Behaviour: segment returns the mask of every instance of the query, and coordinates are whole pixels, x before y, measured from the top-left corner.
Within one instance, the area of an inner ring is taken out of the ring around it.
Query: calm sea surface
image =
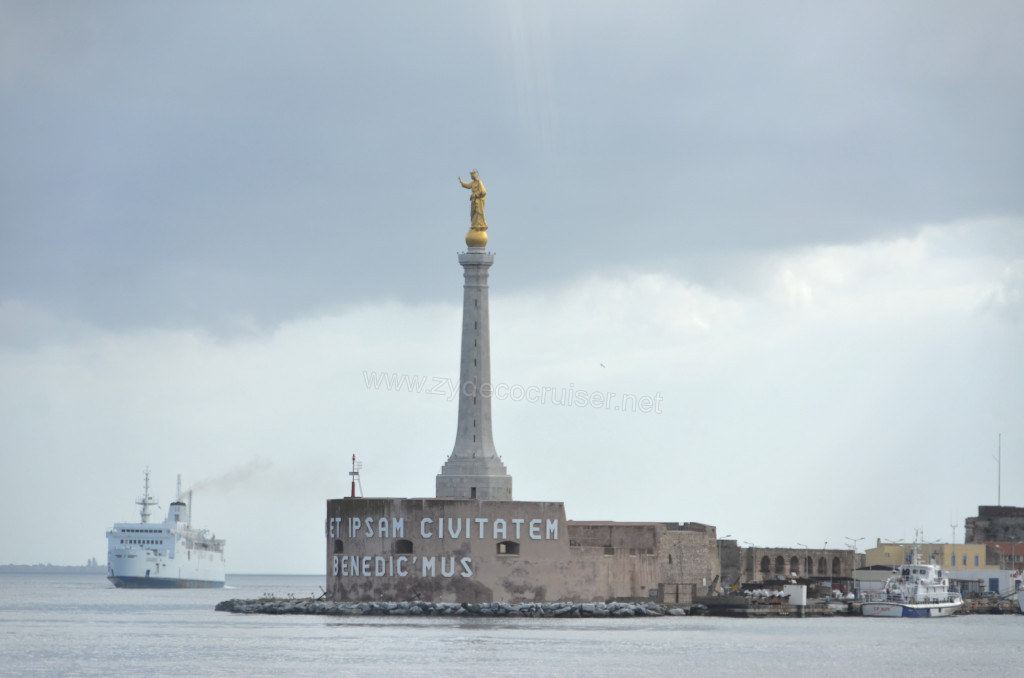
[[[209,590],[117,590],[102,577],[86,575],[0,575],[0,676],[380,676],[598,676],[686,674],[692,676],[868,676],[1024,676],[1024,615],[968,616],[930,620],[841,618],[809,619],[725,619],[704,617],[615,619],[483,619],[235,615],[213,610],[224,599],[319,594],[323,576],[228,575],[228,588]]]

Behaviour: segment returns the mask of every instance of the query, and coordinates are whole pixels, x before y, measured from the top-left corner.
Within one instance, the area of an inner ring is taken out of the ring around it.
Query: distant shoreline
[[[107,575],[106,566],[99,565],[93,566],[68,566],[45,564],[24,565],[9,564],[0,566],[0,574],[86,574]],[[324,577],[324,573],[234,573],[228,572],[227,577],[268,577],[287,576],[310,577]]]
[[[0,565],[0,574],[75,574],[106,575],[106,568],[103,566],[66,566],[47,564],[21,565],[7,564],[9,565]]]

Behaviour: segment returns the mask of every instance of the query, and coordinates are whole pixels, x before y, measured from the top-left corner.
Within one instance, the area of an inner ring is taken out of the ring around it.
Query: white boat
[[[883,590],[866,593],[861,609],[863,615],[871,617],[944,617],[951,616],[962,607],[963,602],[959,592],[950,590],[948,580],[943,577],[941,569],[937,565],[918,563],[916,547],[910,564],[898,565],[886,582]]]
[[[140,521],[136,523],[117,523],[106,533],[108,541],[108,578],[117,588],[192,588],[223,587],[225,582],[224,540],[217,539],[204,529],[194,529],[191,525],[191,492],[188,503],[182,500],[179,475],[177,500],[170,504],[167,516],[162,523],[150,523],[150,508],[158,504],[150,493],[148,468],[145,475],[144,495],[135,502],[140,505]]]

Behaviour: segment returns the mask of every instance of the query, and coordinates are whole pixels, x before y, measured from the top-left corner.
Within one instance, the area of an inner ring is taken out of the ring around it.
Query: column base
[[[436,497],[464,500],[469,499],[477,499],[495,501],[512,501],[512,479],[510,475],[494,476],[446,475],[439,473],[436,477]]]

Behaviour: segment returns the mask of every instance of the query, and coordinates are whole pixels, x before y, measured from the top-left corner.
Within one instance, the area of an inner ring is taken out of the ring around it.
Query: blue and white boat
[[[150,508],[157,505],[157,500],[150,494],[148,469],[145,474],[144,495],[135,502],[140,505],[140,521],[136,523],[117,523],[106,534],[108,541],[108,578],[117,588],[194,588],[223,587],[225,582],[224,540],[217,539],[204,529],[194,529],[191,525],[191,492],[188,493],[189,503],[184,502],[178,478],[178,499],[170,504],[168,514],[162,523],[150,523]]]
[[[948,579],[944,578],[941,570],[937,565],[918,563],[916,547],[910,563],[897,566],[887,580],[883,589],[866,593],[861,607],[862,615],[870,617],[951,617],[963,604],[959,591],[950,591]]]

